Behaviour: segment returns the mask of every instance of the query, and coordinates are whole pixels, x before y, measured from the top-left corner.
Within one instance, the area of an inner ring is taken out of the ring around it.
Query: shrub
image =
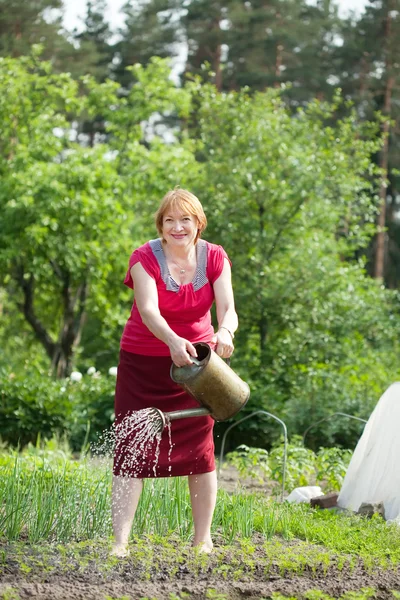
[[[295,435],[287,445],[286,476],[286,490],[291,490],[298,486],[319,485],[327,492],[340,490],[349,463],[352,455],[352,451],[339,448],[320,448],[317,452],[305,447],[300,437]],[[243,445],[226,455],[227,462],[238,469],[240,476],[256,478],[261,482],[269,480],[282,484],[283,469],[284,446],[282,441],[273,447],[270,452],[260,448],[253,448]]]
[[[55,436],[66,436],[74,451],[81,450],[85,442],[95,442],[102,431],[109,428],[113,420],[115,376],[102,375],[97,372],[93,375],[84,375],[81,381],[75,381],[71,378],[56,380],[47,374],[34,369],[25,374],[18,374],[2,369],[0,373],[0,438],[12,446],[23,447],[30,443],[36,444],[38,438],[49,439]]]
[[[61,435],[67,432],[72,409],[71,399],[62,393],[64,382],[54,380],[46,374],[35,371],[17,375],[11,371],[0,370],[0,437],[9,444],[22,447],[31,442],[35,444],[39,435],[43,438],[49,438],[55,435]]]
[[[72,411],[69,428],[69,440],[71,445],[74,450],[80,450],[88,443],[96,443],[101,433],[105,430],[110,429],[114,416],[114,403],[115,377],[110,375],[104,375],[97,372],[92,376],[88,375],[84,376],[82,380],[74,384],[70,382],[67,385],[67,392],[71,399],[72,405]]]

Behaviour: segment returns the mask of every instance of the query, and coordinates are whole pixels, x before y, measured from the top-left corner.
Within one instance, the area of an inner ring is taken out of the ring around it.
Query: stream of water
[[[160,417],[152,407],[132,412],[125,416],[122,421],[114,423],[110,430],[103,432],[98,441],[92,448],[92,454],[96,456],[116,455],[121,473],[134,477],[139,475],[150,459],[154,461],[151,467],[154,477],[157,477],[157,467],[160,454],[160,445],[163,432],[163,428],[160,424]],[[167,417],[165,427],[169,439],[168,460],[170,463],[173,447],[171,435],[171,423]],[[171,473],[171,464],[168,469]]]

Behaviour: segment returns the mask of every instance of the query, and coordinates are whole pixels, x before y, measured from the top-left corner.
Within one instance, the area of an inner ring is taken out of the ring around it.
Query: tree
[[[208,63],[212,71],[214,81],[218,91],[222,91],[223,83],[222,63],[223,63],[222,49],[227,40],[227,32],[223,25],[227,26],[229,14],[228,9],[232,0],[211,2],[207,0],[192,0],[188,3],[186,11],[182,13],[181,21],[187,46],[188,53],[185,72],[192,75],[201,73],[204,64]],[[202,77],[206,76],[205,70]]]
[[[231,4],[228,11],[228,23],[226,41],[228,48],[224,76],[224,89],[239,89],[246,85],[253,89],[263,90],[267,87],[290,83],[292,87],[287,92],[296,104],[309,100],[317,94],[320,96],[333,89],[328,82],[334,68],[333,55],[335,47],[333,39],[337,33],[338,23],[337,11],[332,3],[318,2],[315,6],[302,1],[294,2],[290,0],[267,2],[263,0],[253,0],[249,2],[237,1]]]
[[[88,315],[110,325],[110,313],[118,317],[124,296],[122,282],[130,252],[135,244],[132,223],[135,207],[133,200],[148,199],[145,173],[161,156],[172,166],[174,159],[178,169],[185,169],[182,150],[173,158],[174,151],[164,151],[155,143],[154,155],[142,142],[141,121],[156,111],[174,110],[174,98],[184,107],[187,103],[187,94],[175,91],[166,67],[155,62],[146,72],[137,67],[136,82],[127,97],[118,94],[118,84],[109,81],[99,85],[92,77],[85,78],[85,95],[70,76],[53,74],[49,63],[39,62],[37,54],[19,59],[1,59],[0,64],[0,119],[2,124],[0,155],[0,204],[2,215],[0,227],[0,273],[6,290],[50,360],[54,371],[60,378],[70,372]],[[108,119],[112,142],[110,146],[98,144],[93,148],[82,148],[70,140],[70,121],[77,119],[82,111],[90,116],[101,113]],[[159,175],[152,184],[165,190],[167,179]],[[153,200],[154,208],[160,196]],[[131,171],[135,162],[138,168]]]
[[[379,192],[380,198],[380,207],[378,221],[379,227],[374,244],[370,252],[370,272],[379,278],[387,278],[391,286],[399,286],[400,278],[394,274],[399,272],[398,253],[398,242],[395,233],[396,225],[393,221],[398,206],[398,175],[396,171],[399,155],[398,122],[399,115],[398,106],[400,71],[400,59],[397,41],[400,31],[399,4],[397,0],[371,0],[360,19],[350,19],[344,29],[344,43],[341,49],[342,68],[340,82],[346,96],[353,100],[361,117],[365,119],[372,119],[378,110],[386,117],[382,125],[384,137],[384,145],[376,160],[382,170],[382,179]]]
[[[50,359],[54,370],[60,377],[70,372],[73,353],[78,345],[89,303],[89,290],[96,295],[97,310],[101,307],[111,257],[119,255],[119,238],[114,232],[123,228],[123,215],[118,200],[119,183],[112,163],[101,146],[90,152],[68,143],[69,127],[63,112],[81,109],[77,85],[66,75],[51,75],[48,64],[38,64],[35,57],[18,61],[2,59],[0,80],[1,92],[0,108],[2,125],[1,162],[2,185],[0,195],[0,203],[3,217],[0,232],[0,259],[2,276],[17,305]]]
[[[96,80],[102,82],[110,75],[111,69],[111,64],[114,53],[111,43],[112,34],[109,24],[105,21],[106,0],[89,0],[86,9],[86,15],[83,21],[84,29],[80,33],[75,30],[74,35],[75,40],[79,43],[80,50],[80,54],[86,55],[86,65],[88,62],[87,54],[91,57],[92,67],[81,74],[90,74],[94,76]]]
[[[374,223],[379,200],[377,171],[371,159],[381,148],[379,123],[363,122],[337,95],[332,104],[316,101],[292,114],[278,90],[218,93],[216,87],[197,78],[177,89],[164,60],[152,59],[146,68],[138,64],[130,70],[133,84],[128,91],[109,79],[100,84],[90,75],[79,84],[66,74],[58,75],[37,56],[0,60],[0,270],[2,286],[0,298],[7,321],[16,316],[16,324],[2,324],[3,362],[11,351],[23,351],[20,340],[8,341],[5,336],[21,329],[21,337],[40,344],[58,376],[65,376],[74,364],[93,364],[93,354],[117,353],[122,326],[129,313],[132,297],[122,284],[131,250],[157,234],[151,219],[162,195],[177,184],[193,190],[203,202],[210,223],[205,238],[224,245],[232,261],[236,299],[240,320],[234,366],[251,385],[252,394],[248,409],[266,408],[286,419],[293,433],[335,409],[366,417],[382,390],[400,375],[391,358],[399,351],[399,295],[367,276],[362,253],[375,231]],[[83,111],[89,118],[101,113],[107,125],[107,143],[84,149],[71,140],[70,122],[78,120]],[[173,115],[184,124],[196,121],[196,131],[182,127],[171,141],[155,135],[151,138],[143,125],[155,115]],[[244,425],[249,443],[265,445],[274,434],[263,420]],[[329,441],[349,445],[355,437],[347,425],[329,429]]]
[[[198,86],[193,94],[200,103],[197,152],[203,168],[196,185],[209,217],[208,237],[225,246],[233,264],[234,287],[240,322],[234,364],[251,384],[252,394],[248,409],[264,408],[287,419],[293,432],[302,433],[306,424],[324,416],[334,408],[366,415],[391,379],[387,349],[395,345],[399,334],[389,326],[396,313],[396,297],[384,291],[366,275],[363,261],[353,261],[355,250],[362,252],[375,230],[373,224],[376,215],[378,176],[370,158],[380,149],[379,125],[360,122],[354,110],[335,123],[335,112],[341,110],[339,97],[333,105],[316,101],[293,117],[277,92],[215,94],[215,88]],[[273,435],[269,424],[244,426],[253,444]],[[345,444],[351,443],[346,426],[336,429],[335,437]],[[342,387],[335,385],[341,372]],[[374,365],[372,356],[379,357]],[[358,375],[363,384],[358,387]]]
[[[388,176],[390,119],[392,114],[392,97],[395,80],[400,75],[400,68],[396,61],[395,33],[393,31],[393,15],[394,3],[390,0],[381,8],[384,8],[383,56],[385,79],[383,89],[383,113],[386,117],[383,125],[384,143],[381,153],[379,163],[382,170],[382,181],[380,189],[380,206],[378,222],[379,228],[376,240],[376,249],[374,275],[378,278],[383,278],[384,274],[385,258],[385,234],[384,230],[386,223],[386,219],[387,187],[386,180]],[[400,18],[398,21],[398,32],[400,32]]]
[[[29,52],[32,44],[42,43],[46,48],[47,57],[51,56],[60,39],[61,15],[50,18],[52,11],[59,11],[62,7],[62,0],[37,0],[33,2],[25,2],[21,0],[0,0],[0,55],[5,56],[20,56]]]
[[[76,63],[80,60],[82,66],[82,57],[67,38],[63,29],[61,12],[63,8],[63,0],[37,0],[25,2],[24,0],[0,0],[0,56],[7,56],[18,57],[30,53],[32,45],[40,44],[42,48],[41,59],[51,61],[55,71],[60,72],[64,70],[75,71]]]
[[[125,16],[124,26],[119,32],[121,40],[115,44],[116,59],[113,71],[115,79],[125,88],[129,88],[133,84],[130,70],[126,68],[137,64],[148,65],[152,57],[166,58],[176,56],[178,52],[177,41],[179,40],[178,23],[175,0],[140,0],[135,2],[129,1],[123,6],[122,11]]]
[[[76,29],[73,34],[78,46],[75,51],[73,76],[92,75],[99,82],[103,82],[110,76],[112,69],[112,62],[114,55],[114,50],[111,43],[112,33],[108,24],[105,19],[106,0],[93,0],[88,2],[85,17],[83,21],[84,29],[79,33]],[[106,125],[104,121],[104,116],[100,114],[94,115],[92,119],[88,119],[87,115],[81,114],[82,118],[78,126],[78,139],[81,144],[93,147],[96,141],[105,141],[106,133]]]

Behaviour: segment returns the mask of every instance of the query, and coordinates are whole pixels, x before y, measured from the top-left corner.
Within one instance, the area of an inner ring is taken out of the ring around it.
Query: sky
[[[81,29],[80,17],[84,17],[86,5],[86,0],[64,0],[65,9],[64,20],[64,25],[66,29],[71,31],[73,28]],[[106,18],[110,23],[113,30],[118,29],[123,23],[122,18],[119,12],[120,9],[126,0],[107,0],[108,4],[108,10],[106,14]],[[358,15],[362,10],[366,3],[366,0],[336,0],[340,7],[339,11],[341,16],[345,16],[350,10],[354,10]]]

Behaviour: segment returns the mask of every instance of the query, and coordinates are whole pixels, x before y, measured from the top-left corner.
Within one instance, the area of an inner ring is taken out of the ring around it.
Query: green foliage
[[[63,6],[61,0],[40,0],[28,3],[21,0],[13,0],[12,4],[5,0],[0,0],[0,56],[19,56],[30,52],[32,44],[42,44],[44,54],[46,59],[53,59],[55,63],[63,51],[73,53],[73,46],[62,34],[62,18],[60,12]]]
[[[31,442],[35,444],[38,438],[49,438],[56,434],[66,433],[68,420],[72,413],[72,406],[69,398],[64,395],[62,382],[53,380],[46,374],[34,371],[18,377],[13,373],[0,370],[0,436],[3,441],[22,447]]]
[[[20,600],[20,598],[19,594],[15,589],[10,586],[1,591],[1,597],[0,595],[1,600]]]
[[[219,592],[213,588],[209,588],[206,592],[206,596],[205,596],[207,600],[227,600],[230,598],[227,594]]]
[[[95,448],[100,442],[101,434],[111,431],[114,415],[115,376],[107,375],[96,372],[93,376],[87,375],[83,377],[82,381],[74,383],[69,381],[66,387],[66,394],[68,394],[73,407],[69,424],[68,438],[74,450],[88,449],[83,447],[88,444],[93,444]]]
[[[369,157],[379,149],[375,124],[361,124],[352,109],[333,127],[331,123],[339,107],[345,109],[339,98],[332,104],[314,102],[305,110],[300,110],[294,119],[282,103],[276,90],[252,95],[245,90],[237,93],[217,94],[211,86],[201,86],[195,82],[193,86],[198,95],[198,151],[203,161],[203,176],[197,184],[209,218],[208,237],[222,243],[233,261],[233,280],[240,322],[233,364],[250,384],[252,394],[245,412],[263,408],[285,420],[291,433],[302,434],[308,424],[340,408],[353,414],[368,415],[382,392],[398,375],[389,358],[393,347],[398,346],[398,293],[385,291],[379,284],[366,276],[363,260],[353,261],[350,257],[361,253],[373,233],[377,199],[375,171]],[[253,446],[268,445],[277,438],[275,426],[262,417],[255,424],[249,419],[235,430],[234,438]],[[352,446],[359,432],[342,427],[330,427],[327,436],[314,431],[314,446],[336,444]]]
[[[324,486],[327,490],[338,491],[341,489],[342,485],[352,454],[351,450],[346,450],[334,447],[329,448],[320,448],[316,456],[316,481],[324,484]]]
[[[251,564],[253,535],[259,533],[256,544],[260,544],[260,533],[265,537],[263,558],[266,575],[270,572],[272,561],[284,573],[292,574],[316,568],[327,570],[330,566],[358,561],[372,572],[376,568],[392,568],[398,564],[400,553],[400,531],[395,524],[389,525],[381,518],[365,519],[355,515],[341,515],[326,511],[317,511],[305,505],[273,502],[263,494],[229,493],[219,490],[213,525],[213,535],[224,541],[215,550],[217,566],[224,565],[226,577],[233,577],[238,568],[255,569]],[[51,454],[31,447],[21,454],[0,453],[0,540],[29,540],[32,548],[41,541],[60,541],[61,564],[66,566],[74,557],[90,565],[98,552],[87,553],[88,540],[95,539],[99,552],[111,533],[110,512],[111,471],[107,462],[70,460],[56,447]],[[130,560],[139,565],[144,576],[160,571],[162,561],[169,557],[171,567],[175,567],[170,538],[173,531],[178,548],[182,551],[182,541],[187,542],[192,538],[193,528],[188,488],[186,478],[163,478],[146,483],[139,503]],[[210,558],[197,552],[180,557],[190,569],[203,569]],[[38,563],[31,554],[22,569],[36,571]],[[230,544],[239,542],[241,559],[230,551]],[[80,540],[80,547],[73,546],[76,540]],[[5,567],[2,559],[0,570]]]
[[[340,490],[352,453],[351,451],[338,448],[320,448],[316,453],[305,447],[300,437],[294,435],[291,442],[287,444],[287,454],[285,480],[285,486],[288,491],[296,487],[319,484],[326,492]],[[275,445],[268,453],[265,449],[257,448],[252,448],[242,444],[235,451],[229,452],[226,456],[227,463],[238,469],[240,476],[255,478],[262,482],[274,481],[282,485],[283,479],[283,468],[284,446],[282,440],[279,445]]]
[[[169,68],[161,61],[154,59],[146,71],[138,65],[132,69],[136,82],[127,96],[119,96],[117,84],[109,81],[98,85],[93,78],[85,77],[83,93],[69,74],[54,75],[48,63],[38,63],[35,55],[18,60],[0,59],[0,115],[3,125],[0,158],[0,172],[2,179],[0,190],[0,205],[3,217],[0,228],[0,277],[9,295],[10,316],[13,312],[12,304],[21,311],[37,340],[41,343],[59,377],[68,375],[88,315],[105,326],[98,333],[109,339],[109,327],[116,347],[120,336],[121,318],[115,307],[126,299],[121,282],[134,241],[131,234],[135,208],[131,198],[147,198],[149,192],[144,175],[139,171],[154,162],[153,154],[141,144],[143,136],[141,123],[156,111],[188,113],[189,95],[178,91],[169,79]],[[99,113],[104,115],[113,144],[85,148],[72,141],[70,121],[84,114],[94,118]],[[177,181],[171,172],[172,182],[160,175],[155,187],[165,190]],[[167,150],[163,159],[172,164]],[[136,225],[141,237],[140,220],[136,219]],[[162,152],[156,146],[155,159]],[[179,168],[182,172],[188,166],[182,163]],[[119,337],[112,335],[117,326]],[[182,162],[182,151],[176,159]]]
[[[303,446],[299,438],[295,437],[292,442],[287,445],[287,460],[286,485],[289,490],[295,487],[309,485],[311,480],[314,478],[316,457],[312,450]],[[283,446],[282,444],[271,450],[270,455],[271,477],[277,481],[282,482]]]
[[[307,426],[338,410],[366,418],[384,389],[400,376],[391,358],[399,349],[399,295],[367,277],[363,252],[374,233],[378,199],[379,174],[371,159],[381,148],[379,122],[361,123],[356,112],[336,94],[331,103],[314,101],[291,114],[277,89],[252,94],[247,89],[220,95],[213,86],[195,78],[180,89],[171,81],[168,64],[159,58],[131,67],[132,85],[123,92],[115,81],[98,82],[88,75],[79,84],[68,74],[55,75],[36,49],[31,57],[0,60],[0,116],[3,126],[0,154],[0,206],[3,216],[0,226],[0,274],[3,284],[3,308],[6,325],[1,325],[0,336],[5,349],[2,360],[6,364],[8,354],[14,371],[31,359],[40,368],[50,366],[59,377],[67,375],[75,365],[103,367],[115,365],[122,327],[128,315],[132,297],[122,284],[130,251],[156,234],[151,218],[164,192],[178,184],[191,189],[201,198],[210,221],[205,237],[224,246],[232,260],[235,295],[240,321],[233,366],[249,383],[252,392],[246,413],[262,407],[285,420],[291,435],[303,433]],[[309,443],[315,448],[332,445],[353,447],[360,432],[359,425],[341,419],[310,431]],[[263,417],[255,422],[250,419],[236,429],[232,438],[252,447],[270,447],[278,437],[276,424]],[[93,147],[82,147],[79,130],[74,141],[70,124],[99,115],[104,119],[104,134]],[[143,126],[158,115],[172,117],[178,125],[166,141],[160,128]]]
[[[257,479],[262,482],[270,476],[271,472],[268,460],[269,458],[268,451],[260,448],[252,448],[242,444],[236,448],[236,450],[229,453],[226,458],[229,463],[236,468],[241,476],[245,476]]]
[[[39,445],[41,440],[48,440],[56,436],[67,436],[74,451],[80,451],[91,442],[96,443],[102,431],[109,431],[112,425],[114,405],[115,376],[97,374],[87,375],[79,382],[70,379],[56,380],[45,372],[32,370],[22,373],[15,373],[2,369],[0,373],[0,439],[12,446],[18,446],[22,448],[28,444]]]
[[[19,539],[23,528],[28,540],[32,543],[48,538],[57,540],[72,536],[75,540],[93,538],[110,525],[110,508],[108,498],[110,487],[110,471],[103,465],[98,465],[96,469],[90,468],[86,462],[69,460],[61,451],[49,452],[37,451],[33,448],[28,448],[21,457],[16,453],[12,456],[3,453],[0,457],[1,471],[1,501],[4,508],[0,516],[0,537],[8,539]]]

